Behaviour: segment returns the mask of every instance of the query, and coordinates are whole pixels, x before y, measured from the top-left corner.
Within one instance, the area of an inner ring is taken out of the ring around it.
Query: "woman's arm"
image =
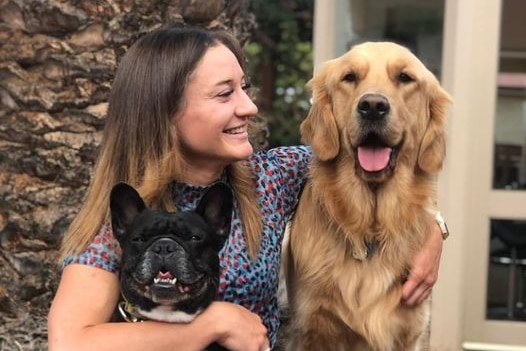
[[[195,351],[202,350],[208,345],[216,340],[232,350],[243,350],[260,351],[267,343],[266,330],[258,316],[239,306],[224,302],[214,303],[190,324],[180,324],[153,322],[133,323],[108,323],[119,298],[119,282],[115,274],[89,266],[73,264],[64,269],[59,287],[51,307],[48,320],[48,339],[50,351],[117,350],[133,351],[138,350],[182,350]]]
[[[255,169],[260,169],[258,176],[267,184],[272,184],[282,192],[278,196],[283,203],[284,208],[287,215],[295,209],[300,194],[308,176],[309,166],[313,157],[312,148],[308,146],[281,146],[267,151],[255,154],[252,158]]]
[[[416,305],[422,302],[431,294],[432,288],[438,278],[438,274],[443,242],[443,236],[438,224],[434,226],[431,234],[418,254],[415,259],[407,280],[403,285],[402,298],[405,305],[412,306]]]

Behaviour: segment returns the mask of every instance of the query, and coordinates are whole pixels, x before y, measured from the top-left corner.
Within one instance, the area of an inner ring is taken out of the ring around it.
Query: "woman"
[[[308,146],[286,147],[255,153],[248,139],[249,118],[257,114],[257,108],[246,93],[250,86],[242,51],[234,39],[225,32],[186,27],[161,29],[145,35],[131,47],[120,63],[112,88],[102,145],[85,203],[72,224],[63,242],[64,268],[60,284],[49,314],[49,350],[203,350],[209,343],[216,342],[231,350],[262,351],[274,346],[279,325],[277,294],[281,241],[285,226],[296,204],[312,154]],[[207,187],[219,180],[229,183],[234,190],[236,202],[230,236],[221,252],[220,301],[214,302],[192,322],[187,324],[170,324],[154,322],[134,323],[108,323],[119,297],[118,269],[119,249],[108,225],[109,192],[116,182],[126,182],[136,187],[150,206],[179,211],[194,208]],[[442,246],[440,232],[437,228],[419,257],[404,290],[406,304],[417,303],[427,296],[437,277],[439,259]]]

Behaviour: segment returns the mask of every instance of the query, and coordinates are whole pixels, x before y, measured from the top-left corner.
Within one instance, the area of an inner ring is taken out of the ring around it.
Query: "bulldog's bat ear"
[[[136,216],[144,210],[146,206],[139,194],[132,186],[124,183],[119,183],[113,187],[110,197],[110,208],[113,233],[117,240],[121,242]]]
[[[216,183],[208,189],[199,203],[195,211],[202,216],[212,227],[220,239],[220,248],[228,236],[230,231],[233,207],[233,196],[232,191],[229,186],[223,183]]]

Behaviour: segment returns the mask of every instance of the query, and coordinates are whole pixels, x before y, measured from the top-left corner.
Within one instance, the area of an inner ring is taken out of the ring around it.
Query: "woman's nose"
[[[240,92],[239,97],[238,103],[236,107],[236,115],[240,117],[248,117],[255,116],[258,112],[258,108],[250,97],[245,90],[241,90],[241,94]]]

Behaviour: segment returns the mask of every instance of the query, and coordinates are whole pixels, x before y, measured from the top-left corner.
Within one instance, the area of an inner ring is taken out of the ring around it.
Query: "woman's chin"
[[[240,158],[238,159],[242,160],[246,159],[251,156],[254,151],[254,150],[251,144],[249,142],[248,145],[243,148],[243,150],[239,150],[240,156]]]
[[[233,148],[231,153],[235,161],[244,160],[251,156],[254,151],[254,150],[251,144],[247,141],[241,145],[238,145]]]
[[[233,161],[244,160],[251,156],[254,151],[253,147],[249,141],[248,134],[244,137],[239,134],[234,135],[230,135],[223,139],[223,146],[220,148],[223,150],[222,154],[226,156]]]

